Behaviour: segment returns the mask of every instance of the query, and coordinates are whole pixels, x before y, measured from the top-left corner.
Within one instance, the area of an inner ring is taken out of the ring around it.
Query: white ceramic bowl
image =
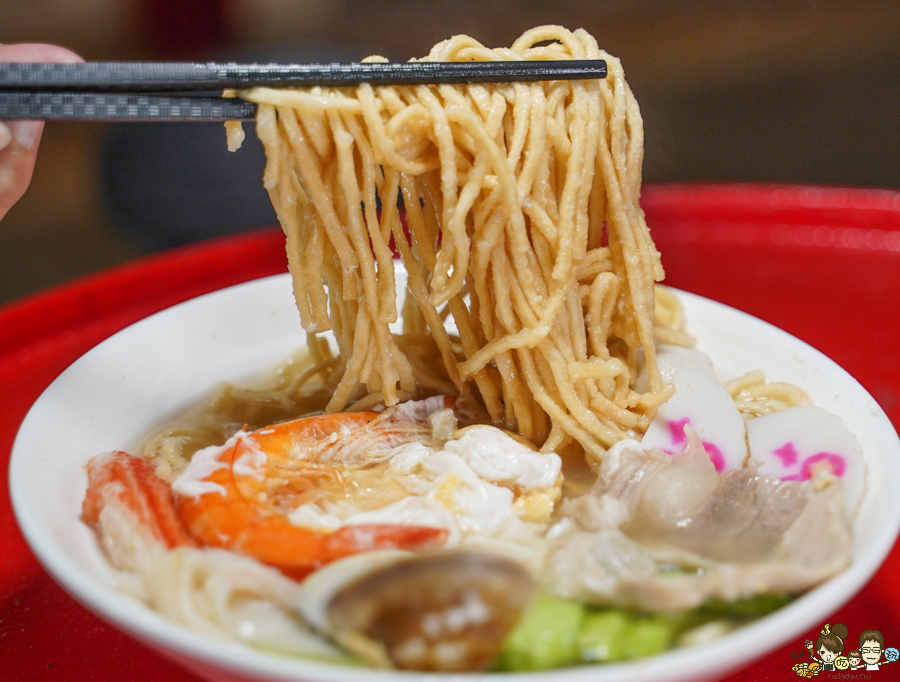
[[[130,447],[152,428],[182,410],[223,380],[240,381],[268,370],[301,346],[304,337],[294,305],[288,276],[281,275],[233,287],[183,303],[125,329],[87,353],[60,376],[34,405],[18,433],[11,460],[10,486],[16,517],[28,542],[43,566],[72,596],[101,617],[171,659],[210,680],[304,680],[320,682],[391,682],[425,675],[370,671],[290,658],[235,643],[223,648],[222,642],[172,624],[138,602],[110,589],[109,570],[90,530],[78,520],[86,485],[85,463],[96,453]],[[848,374],[818,351],[775,327],[733,309],[690,294],[681,294],[690,330],[698,339],[698,347],[713,356],[720,377],[733,377],[758,367],[771,379],[790,382],[806,388],[814,403],[841,416],[860,441],[867,460],[867,494],[854,522],[853,563],[846,571],[780,610],[709,645],[674,651],[637,662],[572,668],[541,673],[502,675],[505,679],[533,682],[583,682],[704,680],[720,676],[817,627],[862,588],[889,552],[900,528],[900,443],[887,417],[868,393]],[[471,681],[482,676],[457,676]]]

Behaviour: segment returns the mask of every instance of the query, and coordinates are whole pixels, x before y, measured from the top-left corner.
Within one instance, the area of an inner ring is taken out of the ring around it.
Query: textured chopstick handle
[[[192,97],[83,93],[17,93],[1,92],[0,97],[0,120],[69,120],[123,122],[171,122],[182,121],[205,122],[232,120],[251,120],[255,118],[256,104],[238,99],[211,97]]]
[[[230,88],[308,86],[350,86],[365,82],[375,85],[400,85],[589,79],[606,77],[606,63],[602,60],[562,60],[556,61],[438,62],[320,64],[269,64],[142,62],[35,63],[0,64],[0,90],[13,91],[160,92],[219,90]]]

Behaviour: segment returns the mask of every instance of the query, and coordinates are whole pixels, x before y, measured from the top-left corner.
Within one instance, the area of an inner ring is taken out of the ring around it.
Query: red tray
[[[749,185],[669,185],[646,187],[642,202],[666,267],[668,284],[730,304],[779,326],[823,351],[855,376],[880,403],[896,427],[900,424],[900,361],[894,347],[900,308],[900,191]],[[222,287],[287,270],[281,231],[274,229],[194,245],[153,256],[22,300],[0,309],[0,410],[5,417],[0,426],[0,675],[5,680],[119,681],[138,678],[168,682],[185,682],[196,678],[103,623],[68,597],[39,566],[18,531],[9,502],[7,471],[13,436],[30,406],[59,373],[91,347],[127,325],[174,304]],[[845,623],[853,633],[872,627],[883,631],[887,647],[900,645],[900,589],[892,577],[900,572],[900,546],[895,546],[887,561],[866,588],[830,619]],[[799,679],[790,669],[797,660],[808,660],[801,639],[763,657],[728,681]]]

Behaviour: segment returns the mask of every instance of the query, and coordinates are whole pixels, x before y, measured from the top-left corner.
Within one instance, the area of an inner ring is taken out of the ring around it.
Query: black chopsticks
[[[606,65],[604,60],[567,60],[561,61],[435,62],[381,63],[271,64],[144,62],[114,62],[15,64],[0,64],[0,90],[37,91],[59,90],[101,92],[155,92],[242,89],[260,86],[276,87],[349,86],[367,82],[373,85],[399,85],[589,79],[606,77]]]
[[[137,62],[117,62],[0,64],[0,119],[127,121],[204,121],[247,120],[255,117],[256,105],[242,100],[217,96],[223,89],[245,89],[255,87],[340,87],[369,83],[373,85],[404,85],[549,81],[606,78],[606,63],[602,60],[562,60],[551,61],[435,62],[325,64],[272,64]]]
[[[103,93],[17,92],[13,93],[0,91],[0,120],[88,121],[105,122],[219,122],[231,120],[254,120],[257,108],[255,103],[233,98],[189,96],[107,94]]]

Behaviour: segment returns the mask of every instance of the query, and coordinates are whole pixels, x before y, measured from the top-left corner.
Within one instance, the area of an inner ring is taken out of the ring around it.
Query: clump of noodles
[[[313,633],[294,613],[299,585],[278,572],[251,559],[225,550],[180,547],[173,550],[153,552],[140,572],[148,603],[165,617],[204,634],[238,640],[257,646],[309,657],[343,660],[347,657]]]
[[[733,380],[727,383],[725,387],[742,416],[744,420],[792,407],[810,405],[811,401],[805,392],[797,386],[782,382],[768,382],[761,370],[755,370]]]
[[[295,297],[303,325],[309,332],[334,331],[340,351],[340,379],[326,410],[338,411],[367,396],[388,405],[411,397],[428,374],[390,333],[387,325],[397,319],[392,241],[409,273],[406,324],[434,339],[449,386],[455,394],[476,395],[494,422],[517,431],[550,451],[576,441],[594,459],[623,437],[640,437],[658,405],[670,395],[657,370],[654,347],[654,285],[664,274],[639,205],[643,143],[642,119],[618,59],[602,51],[589,33],[545,25],[527,32],[509,48],[488,49],[470,37],[458,36],[434,46],[426,61],[606,59],[609,76],[603,80],[499,84],[294,90],[252,89],[239,95],[258,104],[257,132],[268,154],[264,182],[285,232]],[[646,363],[651,387],[642,395],[630,388],[642,362]],[[396,198],[401,196],[410,235],[404,233]],[[445,316],[456,325],[458,341],[444,327]]]
[[[231,639],[266,648],[308,657],[345,661],[347,656],[314,634],[294,613],[299,585],[276,570],[233,552],[209,548],[178,547],[169,550],[126,508],[107,504],[99,514],[98,540],[115,571],[111,577],[119,589],[143,602],[167,618],[204,634]]]

